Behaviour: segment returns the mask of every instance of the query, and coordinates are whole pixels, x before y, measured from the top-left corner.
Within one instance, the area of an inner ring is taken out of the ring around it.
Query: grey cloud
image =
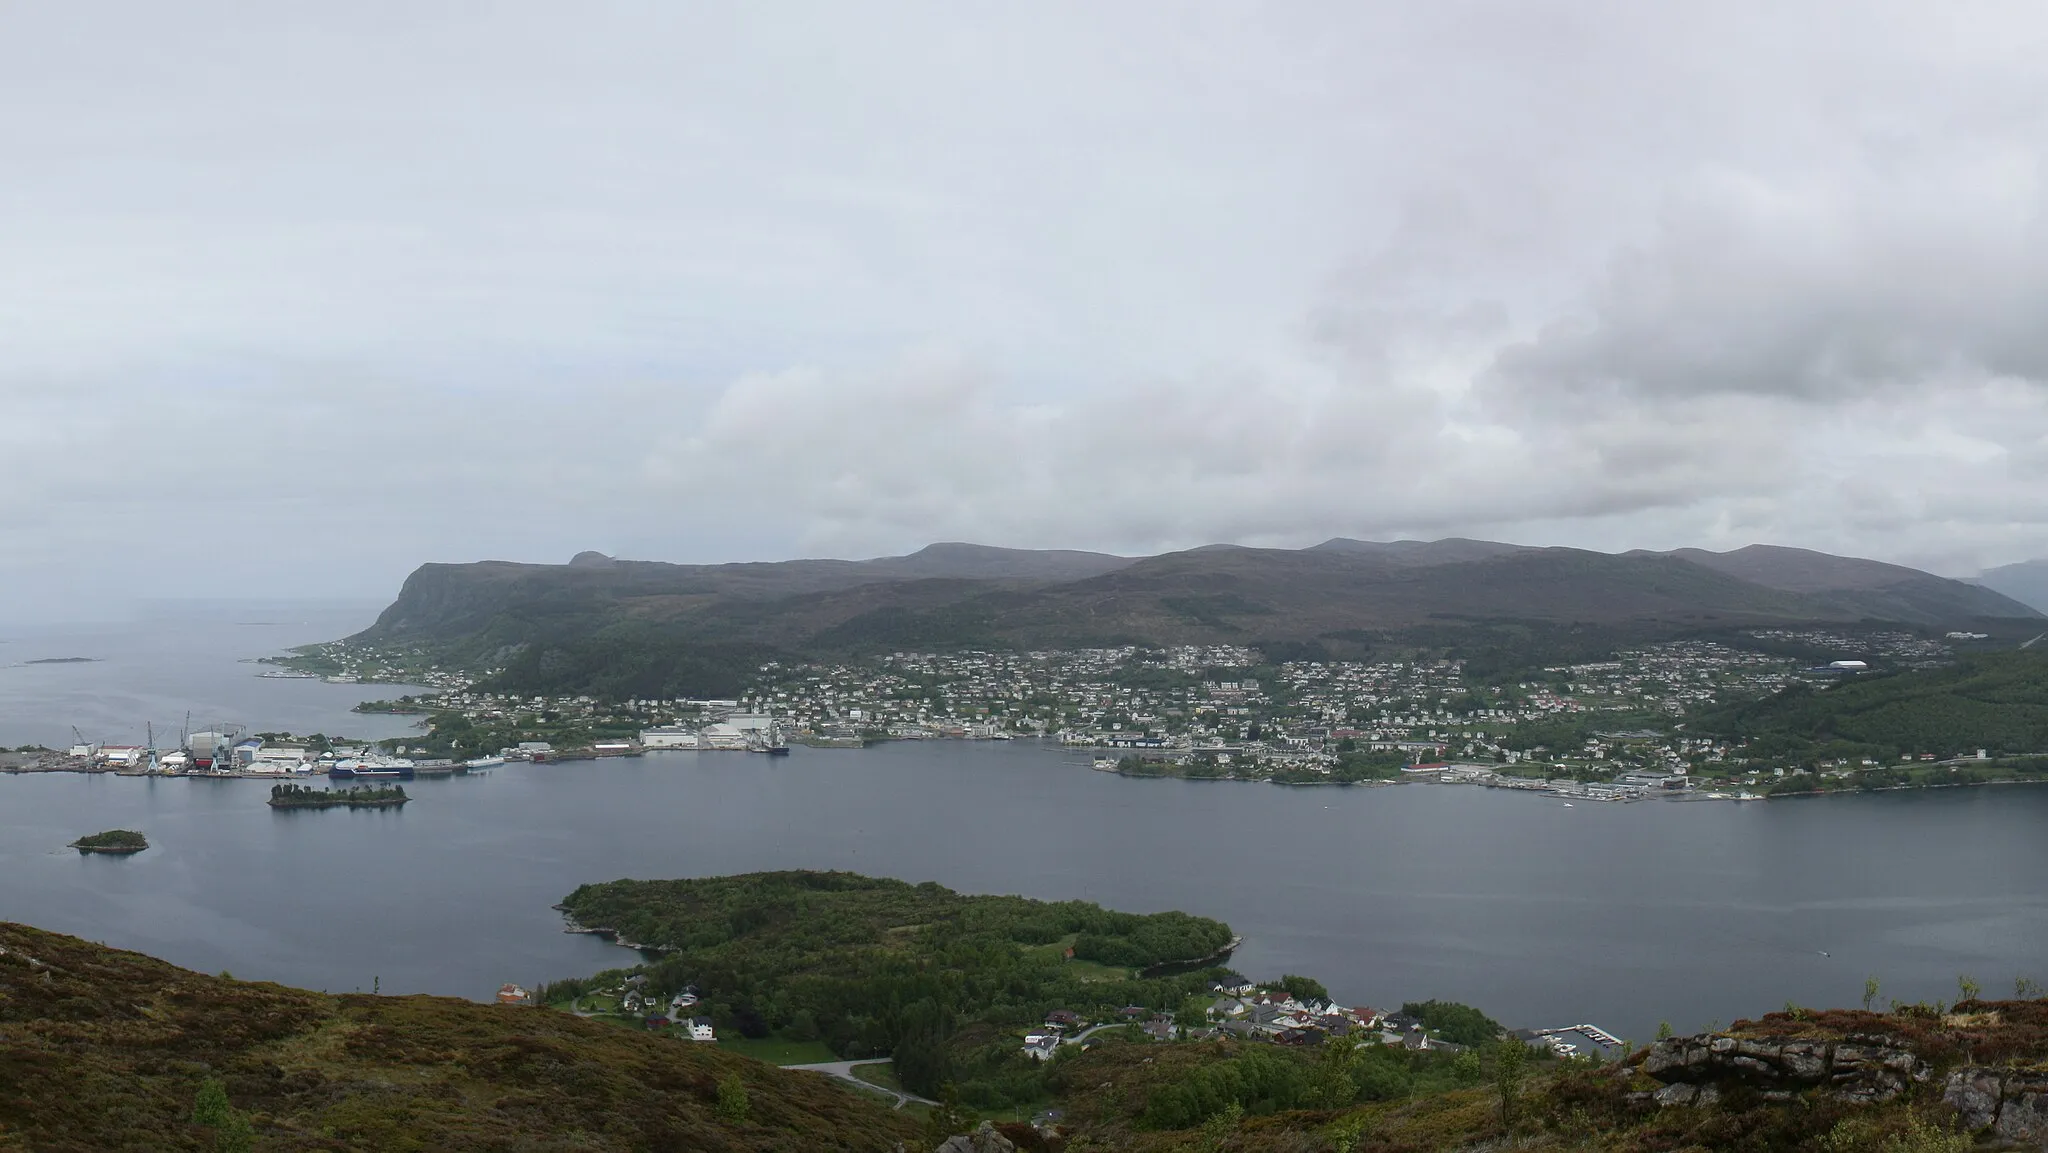
[[[1672,209],[1655,239],[1617,254],[1580,313],[1554,322],[1532,340],[1503,350],[1498,367],[1503,382],[1552,396],[1620,390],[1686,395],[1742,391],[1825,400],[1846,394],[1926,384],[1974,374],[2048,381],[2048,334],[2037,321],[2048,312],[2048,193],[2035,174],[2011,174],[2025,185],[2016,191],[1983,172],[1959,174],[1947,169],[1879,180],[1852,173],[1845,189],[1772,189],[1752,180],[1718,182]]]
[[[939,5],[359,5],[329,10],[112,3],[7,7],[0,26],[0,575],[16,604],[197,591],[379,596],[421,559],[563,558],[582,548],[681,560],[880,553],[945,538],[1128,551],[1227,540],[1298,545],[1328,536],[1465,534],[1617,548],[1782,541],[1962,569],[2046,551],[2048,245],[2041,178],[2048,86],[2034,53],[2048,23],[2033,6],[1613,4],[1048,4],[970,11]],[[180,565],[111,570],[80,591],[79,557],[186,541],[195,529],[262,544],[204,588]]]

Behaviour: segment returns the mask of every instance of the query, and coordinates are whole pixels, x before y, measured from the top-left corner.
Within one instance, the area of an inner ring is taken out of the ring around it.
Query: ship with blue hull
[[[337,780],[376,779],[415,779],[416,769],[412,761],[399,758],[372,758],[346,759],[335,763],[328,771],[329,778]]]

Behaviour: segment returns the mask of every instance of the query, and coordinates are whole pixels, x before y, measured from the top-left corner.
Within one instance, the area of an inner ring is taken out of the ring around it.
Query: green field
[[[734,1036],[717,1042],[720,1048],[778,1066],[835,1062],[840,1059],[821,1041],[794,1041],[775,1037],[755,1039]]]
[[[879,1064],[857,1065],[852,1070],[855,1077],[870,1084],[893,1090],[902,1091],[903,1087],[894,1070],[892,1062]]]

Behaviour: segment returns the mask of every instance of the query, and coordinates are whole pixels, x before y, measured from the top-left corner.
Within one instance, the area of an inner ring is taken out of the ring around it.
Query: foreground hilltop
[[[0,1148],[51,1152],[205,1150],[216,1148],[214,1131],[189,1122],[205,1083],[220,1081],[233,1108],[247,1115],[259,1150],[303,1150],[890,1150],[922,1133],[915,1121],[811,1075],[787,1072],[707,1046],[641,1034],[559,1013],[423,996],[335,996],[194,973],[148,957],[18,925],[0,923]]]
[[[921,1118],[875,1105],[811,1073],[785,1071],[716,1049],[554,1012],[429,997],[334,996],[193,973],[150,958],[18,925],[0,924],[0,1150],[168,1150],[927,1150],[976,1121],[950,1105]],[[1231,1039],[1155,1040],[1129,1025],[1068,1046],[1043,1065],[1040,1127],[1007,1122],[965,1143],[968,1149],[1158,1153],[1423,1153],[1436,1150],[1591,1149],[1627,1153],[1721,1150],[1925,1153],[2048,1148],[2048,1001],[1981,1001],[1969,987],[1957,1006],[1896,1005],[1890,1012],[1790,1009],[1713,1033],[1662,1039],[1616,1063],[1556,1058],[1505,1035],[1442,1052],[1337,1030],[1313,1046]],[[700,912],[688,891],[671,891],[658,906]],[[777,978],[787,992],[812,979],[801,967]],[[950,970],[933,965],[934,988]]]
[[[1213,546],[1143,558],[942,544],[902,557],[713,565],[625,561],[587,552],[566,566],[489,562],[424,565],[407,579],[396,601],[355,642],[422,647],[447,660],[495,663],[518,646],[606,641],[678,644],[748,656],[771,652],[876,651],[925,646],[964,647],[1319,643],[1377,630],[1505,621],[1694,628],[1752,623],[1885,621],[1940,628],[2040,617],[2034,610],[1991,589],[1884,563],[1759,545],[1731,552],[1607,553],[1465,540],[1366,542],[1339,538],[1302,550]]]

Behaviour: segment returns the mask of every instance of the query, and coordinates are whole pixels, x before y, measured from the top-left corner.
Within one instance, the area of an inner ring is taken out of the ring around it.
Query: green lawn
[[[821,1041],[796,1041],[773,1037],[757,1039],[732,1036],[720,1039],[718,1043],[721,1048],[748,1056],[766,1063],[777,1065],[811,1064],[832,1062],[840,1059]]]
[[[1079,980],[1086,982],[1125,980],[1132,977],[1133,973],[1130,969],[1106,965],[1092,961],[1075,959],[1066,962],[1067,969]]]
[[[1065,963],[1070,971],[1080,980],[1087,982],[1130,979],[1136,971],[1126,968],[1111,966],[1088,960],[1068,959]],[[1074,946],[1078,939],[1078,934],[1070,934],[1057,941],[1044,945],[1027,947],[1023,951],[1025,955],[1057,959],[1063,958],[1066,951]]]
[[[893,1062],[884,1064],[858,1065],[853,1068],[854,1076],[867,1083],[902,1092],[903,1087],[893,1068]]]

